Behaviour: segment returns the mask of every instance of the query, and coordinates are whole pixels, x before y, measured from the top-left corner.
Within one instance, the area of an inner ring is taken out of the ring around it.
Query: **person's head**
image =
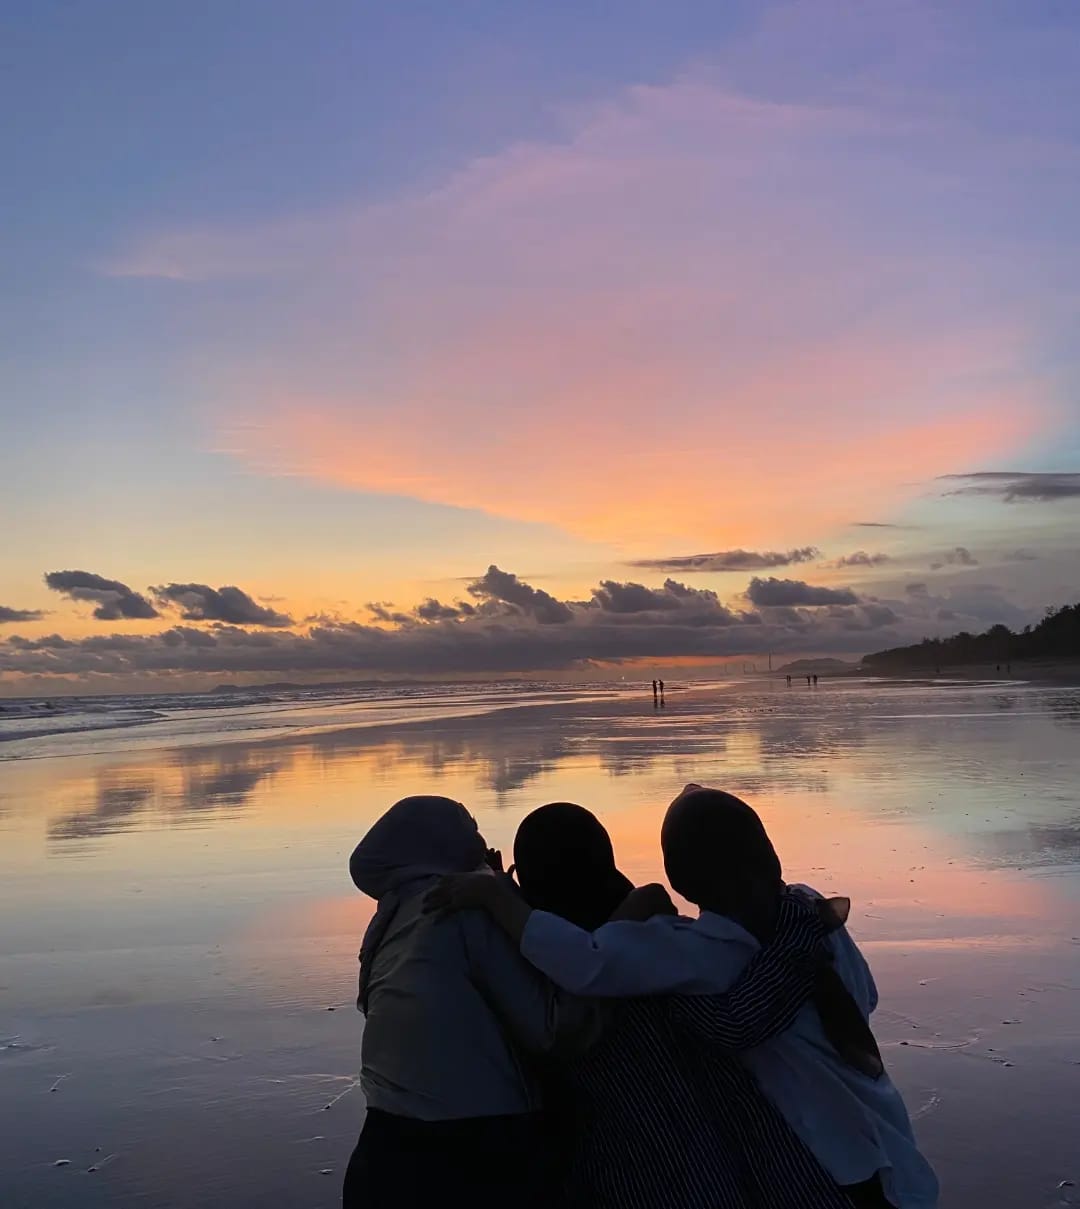
[[[462,804],[443,796],[410,796],[399,801],[377,820],[354,850],[350,862],[352,880],[362,892],[376,899],[407,884],[430,876],[467,872],[476,869],[483,861],[487,847],[475,820]]]
[[[748,804],[727,792],[690,785],[671,803],[664,820],[660,837],[668,880],[676,892],[702,909],[733,917],[755,932],[769,927],[783,883],[781,864],[758,815]]]
[[[580,927],[592,931],[604,924],[634,886],[617,868],[610,838],[600,821],[589,811],[578,805],[560,802],[543,806],[530,813],[519,826],[514,843],[514,863],[519,885],[525,898],[532,907],[559,915]]]

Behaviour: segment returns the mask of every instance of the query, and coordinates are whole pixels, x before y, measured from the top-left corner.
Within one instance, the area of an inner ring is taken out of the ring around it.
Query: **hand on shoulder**
[[[489,870],[448,875],[441,878],[435,886],[426,893],[423,905],[424,914],[436,913],[447,914],[474,908],[484,908],[501,892],[506,892],[502,883],[503,879]]]
[[[846,925],[850,914],[851,898],[844,896],[825,897],[804,885],[788,885],[784,891],[785,899],[799,904],[815,916],[826,934],[833,932]]]
[[[665,887],[657,883],[651,883],[635,888],[626,897],[611,916],[611,922],[622,921],[644,922],[658,915],[676,916],[678,912]]]

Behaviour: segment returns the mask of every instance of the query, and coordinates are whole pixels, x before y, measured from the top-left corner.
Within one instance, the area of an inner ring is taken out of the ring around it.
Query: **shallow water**
[[[1080,1205],[1080,691],[1009,684],[936,686],[844,681],[792,687],[749,682],[716,692],[671,692],[662,712],[651,701],[565,693],[494,713],[486,696],[395,710],[384,726],[334,713],[326,730],[287,717],[261,740],[243,723],[222,734],[122,731],[31,740],[0,766],[0,1200],[5,1207],[102,1206],[332,1206],[364,1110],[355,1084],[361,1022],[353,1006],[358,943],[369,909],[347,880],[346,857],[366,826],[392,799],[419,790],[444,792],[470,803],[491,841],[508,849],[521,813],[547,799],[576,799],[598,811],[612,831],[622,866],[637,880],[659,876],[657,838],[662,805],[688,779],[720,784],[744,795],[764,813],[790,878],[853,896],[853,928],[875,968],[883,998],[875,1027],[945,1186],[944,1209]]]

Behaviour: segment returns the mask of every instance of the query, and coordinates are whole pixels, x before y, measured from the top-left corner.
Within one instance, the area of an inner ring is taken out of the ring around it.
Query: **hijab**
[[[781,863],[758,815],[748,804],[731,794],[715,789],[697,788],[682,794],[673,802],[664,819],[661,836],[666,873],[673,888],[687,900],[707,910],[733,918],[765,944],[771,938],[783,884]]]
[[[764,945],[772,938],[783,884],[781,864],[758,814],[742,800],[720,790],[697,788],[678,797],[667,812],[662,831],[665,866],[671,886],[693,903],[738,921]],[[884,1073],[883,1061],[871,1029],[833,964],[825,963],[817,970],[811,997],[827,1039],[844,1062],[875,1080]]]
[[[370,829],[357,846],[350,859],[350,872],[356,887],[379,903],[365,934],[361,945],[358,1008],[366,1013],[368,988],[373,960],[407,888],[432,877],[475,870],[482,861],[486,849],[475,820],[461,803],[439,796],[411,796],[398,801]]]
[[[533,811],[520,824],[514,842],[514,861],[519,887],[531,907],[556,914],[589,931],[593,931],[604,924],[634,886],[617,868],[611,841],[606,829],[592,813],[576,804],[561,802],[548,804]]]

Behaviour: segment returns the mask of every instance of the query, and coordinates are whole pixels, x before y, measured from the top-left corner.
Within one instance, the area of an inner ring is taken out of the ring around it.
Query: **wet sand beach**
[[[519,818],[549,799],[580,800],[604,817],[624,870],[637,881],[659,878],[658,826],[668,798],[691,778],[743,794],[762,811],[790,878],[853,897],[852,928],[872,963],[882,996],[875,1031],[944,1185],[943,1209],[1037,1209],[1080,1204],[1080,690],[1038,683],[881,683],[844,678],[817,686],[751,681],[694,692],[673,686],[661,711],[645,690],[472,690],[468,702],[422,694],[382,714],[316,702],[308,713],[233,703],[234,725],[143,725],[23,738],[0,745],[0,1185],[0,1203],[14,1208],[333,1206],[364,1109],[356,1086],[361,1020],[354,1006],[357,947],[371,907],[352,889],[345,865],[353,844],[382,809],[407,792],[436,791],[468,803],[491,842],[508,850]]]

